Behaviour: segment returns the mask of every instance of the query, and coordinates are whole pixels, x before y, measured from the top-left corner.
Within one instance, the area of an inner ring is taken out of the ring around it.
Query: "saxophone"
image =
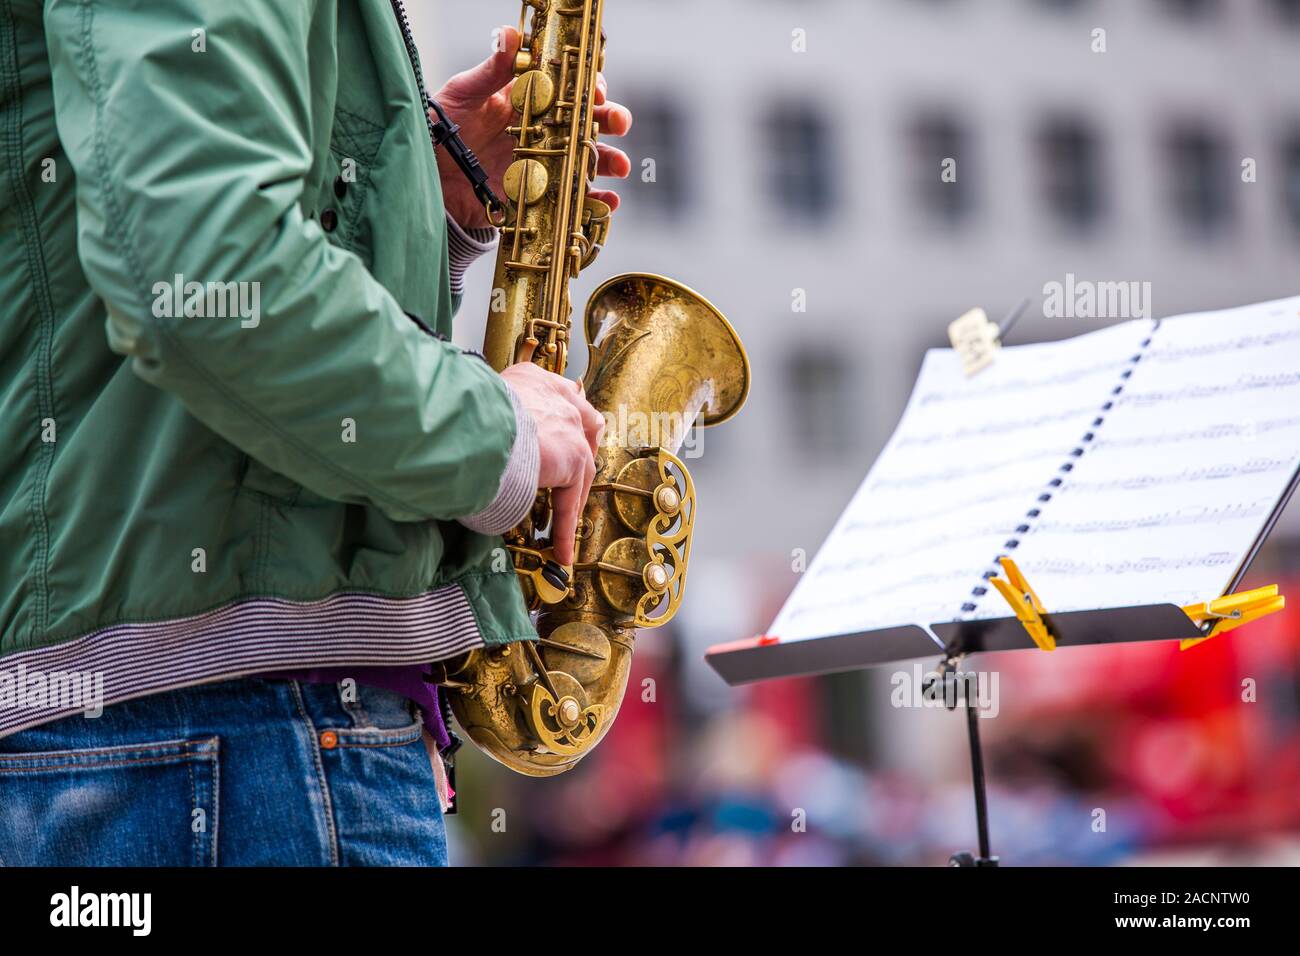
[[[597,474],[580,522],[572,573],[556,564],[549,540],[550,494],[542,490],[529,518],[504,539],[528,605],[535,612],[539,640],[476,650],[441,665],[441,678],[457,721],[477,747],[517,773],[551,776],[572,768],[609,731],[627,687],[636,629],[662,626],[674,616],[682,600],[696,510],[695,484],[676,452],[698,417],[708,426],[735,416],[749,392],[749,365],[743,346],[725,317],[705,299],[677,282],[650,274],[625,274],[603,283],[587,303],[584,322],[589,355],[584,394],[608,422],[596,459]],[[508,131],[517,141],[514,161],[504,177],[504,211],[495,219],[501,238],[484,347],[485,358],[498,370],[529,360],[558,375],[566,371],[573,322],[569,283],[597,257],[607,237],[611,208],[587,193],[597,169],[596,85],[604,61],[603,0],[523,0],[512,100],[520,119]]]

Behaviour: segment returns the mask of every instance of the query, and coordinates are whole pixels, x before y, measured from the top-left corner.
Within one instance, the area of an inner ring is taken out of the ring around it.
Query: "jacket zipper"
[[[390,0],[391,6],[398,24],[411,68],[415,78],[421,105],[429,132],[431,148],[434,148],[435,135],[434,122],[430,115],[430,102],[411,29],[409,18],[402,0]]]
[[[409,20],[402,0],[390,0],[390,4],[401,33],[409,64],[416,81],[419,97],[423,108],[430,137],[430,147],[436,154],[436,140],[433,120],[430,116],[430,103]],[[440,341],[447,342],[448,338],[428,325],[424,320],[406,310],[405,315],[424,332]]]
[[[410,65],[415,78],[422,108],[424,112],[429,133],[431,150],[436,153],[437,139],[434,120],[431,115],[431,101],[426,88],[407,14],[402,0],[391,0],[391,5],[400,29]],[[448,780],[448,787],[451,792],[450,803],[445,813],[449,815],[457,813],[455,753],[460,749],[462,742],[452,729],[450,710],[447,706],[445,696],[438,688],[439,705],[443,710],[444,726],[451,741],[450,746],[439,752]],[[447,338],[410,313],[405,313],[424,331],[445,342]],[[477,353],[466,351],[465,354],[483,357]]]

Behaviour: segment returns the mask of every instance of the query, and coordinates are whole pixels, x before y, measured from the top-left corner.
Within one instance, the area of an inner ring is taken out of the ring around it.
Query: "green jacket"
[[[0,656],[0,664],[55,662],[41,651],[63,644],[63,662],[103,665],[131,651],[178,668],[169,686],[300,663],[407,663],[481,642],[497,643],[535,636],[499,538],[468,530],[485,513],[499,534],[507,479],[519,458],[526,421],[500,377],[483,360],[452,345],[446,225],[436,166],[412,63],[388,0],[0,0]],[[276,637],[274,653],[239,656],[268,632]],[[183,669],[195,657],[226,659],[191,674]]]

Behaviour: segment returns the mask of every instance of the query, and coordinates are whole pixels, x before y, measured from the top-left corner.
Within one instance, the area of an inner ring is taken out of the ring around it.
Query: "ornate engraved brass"
[[[676,453],[697,418],[712,426],[735,415],[749,390],[749,362],[737,335],[717,308],[681,284],[650,274],[627,274],[607,281],[587,304],[585,325],[590,361],[584,384],[587,398],[607,419],[592,492],[579,527],[576,562],[566,584],[545,573],[551,561],[549,493],[541,492],[530,519],[506,537],[527,602],[537,613],[539,640],[472,652],[442,667],[453,712],[473,743],[509,768],[531,776],[550,776],[572,768],[607,733],[623,700],[637,627],[658,627],[672,618],[682,601],[696,510],[695,484]],[[569,282],[595,259],[608,235],[609,206],[586,195],[596,169],[595,89],[604,56],[603,0],[525,0],[519,26],[526,39],[517,59],[512,101],[519,115],[515,160],[505,178],[506,207],[483,353],[497,370],[527,360],[562,375],[567,366],[572,320]]]

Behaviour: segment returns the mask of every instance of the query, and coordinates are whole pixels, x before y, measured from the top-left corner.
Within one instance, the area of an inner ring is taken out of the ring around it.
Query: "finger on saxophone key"
[[[572,566],[574,562],[577,524],[589,492],[590,480],[585,478],[583,483],[562,488],[552,489],[553,520],[552,537],[554,554],[557,562],[564,566]]]
[[[606,425],[605,417],[586,399],[584,382],[578,381],[577,386],[577,397],[575,403],[581,415],[585,434],[593,455],[597,455],[600,443],[604,433]]]

